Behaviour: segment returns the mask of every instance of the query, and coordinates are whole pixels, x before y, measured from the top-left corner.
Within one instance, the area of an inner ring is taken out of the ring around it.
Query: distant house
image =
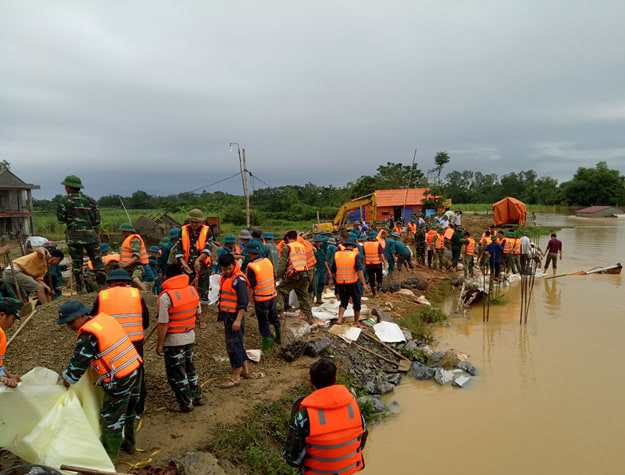
[[[623,214],[623,210],[610,206],[594,206],[586,208],[577,211],[576,214],[577,217],[614,217],[618,214]]]
[[[32,194],[32,189],[40,189],[40,185],[29,184],[24,182],[8,169],[0,169],[0,234],[27,235],[35,234],[34,226]]]
[[[402,217],[406,220],[410,220],[410,218],[414,212],[422,211],[430,188],[415,188],[413,189],[405,189],[377,190],[374,192],[376,201],[376,211],[375,216],[371,217],[371,205],[367,205],[357,208],[350,212],[348,222],[354,222],[361,219],[372,222],[377,221],[385,221],[392,217],[396,220]]]

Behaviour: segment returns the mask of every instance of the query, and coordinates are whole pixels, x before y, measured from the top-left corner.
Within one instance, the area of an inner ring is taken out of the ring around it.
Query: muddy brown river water
[[[536,281],[527,325],[519,326],[520,285],[508,289],[505,306],[490,306],[490,323],[482,324],[482,305],[478,304],[464,315],[454,315],[449,326],[440,331],[438,349],[456,348],[466,353],[480,372],[465,389],[442,387],[433,382],[411,381],[406,377],[390,399],[400,403],[399,414],[372,428],[365,452],[366,474],[519,474],[625,474],[625,290],[621,275],[588,275]],[[571,226],[556,233],[563,242],[564,258],[559,265],[558,274],[625,262],[625,219],[586,219],[546,214],[538,216],[538,224]],[[539,245],[544,249],[548,238],[542,237]]]

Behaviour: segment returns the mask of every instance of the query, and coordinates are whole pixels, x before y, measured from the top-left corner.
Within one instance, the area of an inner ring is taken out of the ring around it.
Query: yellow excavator
[[[377,206],[376,194],[374,193],[353,199],[342,204],[332,222],[325,222],[315,223],[312,228],[313,235],[322,231],[331,232],[338,232],[341,227],[345,227],[347,230],[351,229],[351,225],[347,226],[347,218],[350,211],[360,207],[370,205],[370,216],[374,222],[375,221]]]

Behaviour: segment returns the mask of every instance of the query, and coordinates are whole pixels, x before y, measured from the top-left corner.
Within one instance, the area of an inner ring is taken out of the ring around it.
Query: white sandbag
[[[289,306],[292,308],[299,308],[299,301],[296,294],[294,290],[291,290],[289,294]]]
[[[397,324],[383,321],[383,322],[378,323],[373,326],[376,336],[383,342],[389,343],[393,343],[406,341],[403,333],[401,329]]]
[[[209,305],[213,305],[217,303],[218,299],[219,291],[219,284],[221,276],[220,274],[211,274],[209,282],[209,286],[208,297]]]

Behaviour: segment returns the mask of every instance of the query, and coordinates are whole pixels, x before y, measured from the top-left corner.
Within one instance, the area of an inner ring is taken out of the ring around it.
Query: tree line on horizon
[[[625,177],[618,170],[609,168],[606,162],[601,161],[593,168],[580,167],[571,179],[561,183],[549,176],[539,177],[534,170],[507,173],[503,175],[489,174],[471,170],[451,171],[441,178],[443,168],[451,160],[446,152],[439,152],[435,157],[435,167],[426,171],[420,169],[417,164],[408,165],[391,162],[378,166],[375,175],[364,175],[342,187],[320,186],[312,183],[255,189],[251,195],[251,220],[255,225],[272,220],[303,221],[316,220],[318,211],[322,220],[332,219],[340,205],[350,199],[369,194],[378,189],[431,188],[431,194],[451,198],[453,203],[492,203],[510,195],[528,204],[575,206],[608,205],[617,206],[625,203]],[[218,214],[224,222],[240,225],[245,223],[245,204],[243,196],[222,192],[187,192],[163,196],[152,195],[139,189],[129,196],[107,195],[100,198],[97,203],[103,208],[122,208],[122,201],[128,209],[160,209],[172,212],[187,210],[192,207],[198,207],[211,214]],[[36,209],[45,212],[53,212],[63,196],[59,194],[50,200],[33,200]]]

